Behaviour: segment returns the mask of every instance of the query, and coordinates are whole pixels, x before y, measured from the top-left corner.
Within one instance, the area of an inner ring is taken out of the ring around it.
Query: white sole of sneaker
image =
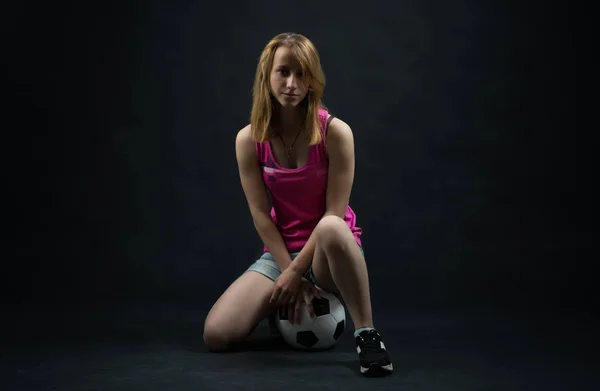
[[[370,368],[365,368],[361,366],[361,374],[388,374],[392,372],[393,370],[393,365],[391,364],[383,366],[376,364],[371,364]]]

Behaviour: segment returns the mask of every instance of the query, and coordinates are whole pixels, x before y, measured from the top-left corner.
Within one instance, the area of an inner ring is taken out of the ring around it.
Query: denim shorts
[[[279,266],[278,266],[274,257],[270,252],[266,252],[250,266],[246,271],[254,271],[264,275],[274,281],[280,276],[281,272]],[[305,273],[304,277],[322,290],[328,291],[318,285],[313,272],[312,264]],[[300,252],[292,252],[290,254],[292,261],[297,257]],[[335,294],[337,297],[341,293],[337,290],[334,292],[329,292]],[[364,250],[359,246],[360,249],[364,257]]]

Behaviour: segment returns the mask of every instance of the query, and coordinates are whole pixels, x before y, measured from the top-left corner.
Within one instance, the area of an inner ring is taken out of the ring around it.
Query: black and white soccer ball
[[[311,318],[305,305],[302,306],[300,323],[293,324],[289,322],[287,316],[284,316],[281,309],[277,311],[275,320],[278,329],[283,338],[291,347],[304,350],[308,350],[313,349],[318,350],[330,348],[337,342],[343,333],[345,328],[345,320],[346,316],[344,306],[336,296],[317,287],[320,293],[320,298],[313,297],[312,303],[315,314],[315,318]]]

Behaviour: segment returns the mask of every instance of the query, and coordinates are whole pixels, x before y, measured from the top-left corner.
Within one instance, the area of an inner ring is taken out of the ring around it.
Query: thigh
[[[326,254],[322,247],[317,245],[315,247],[315,251],[310,269],[309,270],[309,277],[314,284],[327,291],[334,293],[338,293],[338,289],[333,279]],[[354,243],[360,252],[361,255],[364,259],[364,250],[355,241]]]
[[[251,332],[261,320],[267,317],[274,308],[269,303],[273,288],[274,282],[262,274],[252,271],[247,271],[236,279],[218,299],[209,312],[205,321],[205,330],[217,331],[221,336],[236,339],[243,338]]]

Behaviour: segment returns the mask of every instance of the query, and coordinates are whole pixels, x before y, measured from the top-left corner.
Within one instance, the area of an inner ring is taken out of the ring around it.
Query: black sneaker
[[[381,336],[375,329],[362,331],[355,339],[361,367],[361,374],[368,376],[385,376],[391,374],[393,368],[390,357],[386,349]]]

